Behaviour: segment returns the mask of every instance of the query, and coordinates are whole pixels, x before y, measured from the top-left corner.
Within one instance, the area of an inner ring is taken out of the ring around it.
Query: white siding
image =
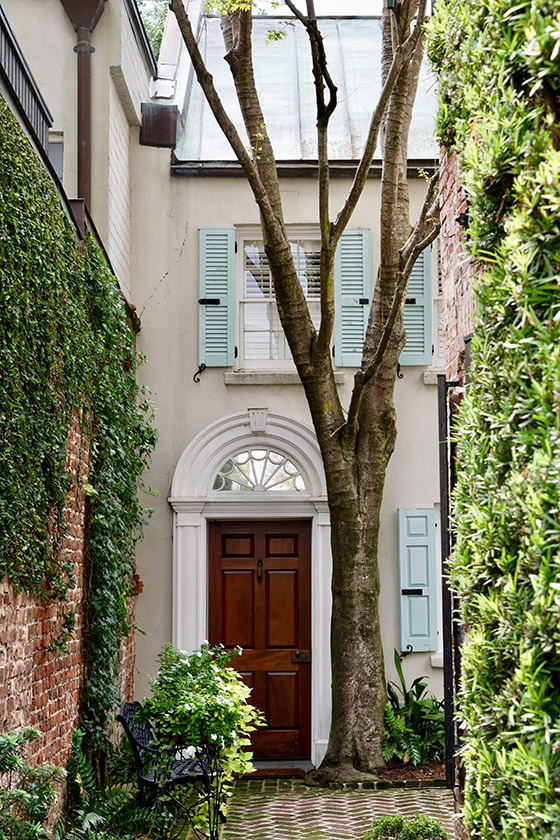
[[[108,197],[108,254],[124,294],[130,294],[130,200],[129,177],[129,123],[112,79],[110,83],[108,180],[109,184]]]

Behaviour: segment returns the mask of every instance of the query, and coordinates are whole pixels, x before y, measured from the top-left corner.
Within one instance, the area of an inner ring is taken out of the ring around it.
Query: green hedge
[[[458,151],[471,210],[468,246],[480,270],[475,286],[478,311],[472,344],[471,382],[460,412],[458,482],[453,501],[457,541],[452,560],[452,582],[460,600],[467,638],[463,651],[460,709],[465,729],[465,825],[472,838],[558,838],[560,821],[560,169],[560,14],[557,2],[512,3],[507,0],[438,0],[430,34],[430,53],[439,75],[441,104],[439,116],[440,139],[449,152]]]
[[[87,602],[87,681],[83,720],[96,747],[105,744],[105,714],[118,700],[115,685],[119,640],[128,632],[126,605],[133,572],[133,541],[140,533],[144,514],[137,497],[137,485],[155,441],[146,396],[135,382],[136,358],[133,337],[126,323],[122,297],[98,247],[89,236],[80,245],[52,183],[4,100],[0,98],[0,437],[0,578],[7,577],[13,585],[46,600],[55,598],[63,603],[74,582],[72,564],[61,549],[65,526],[61,516],[70,484],[66,469],[66,446],[73,417],[81,417],[81,426],[91,444],[88,517],[87,575],[90,589]],[[65,634],[72,629],[72,613],[67,610]],[[57,644],[64,647],[64,633]]]

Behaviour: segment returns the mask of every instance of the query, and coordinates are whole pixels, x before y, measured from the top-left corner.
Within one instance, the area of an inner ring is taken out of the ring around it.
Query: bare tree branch
[[[432,227],[427,229],[427,231],[422,239],[418,238],[413,246],[406,263],[402,271],[409,276],[416,261],[421,252],[433,242],[439,234],[441,225],[439,219],[439,206],[436,198],[430,209],[430,212],[433,223]]]
[[[436,203],[436,211],[434,214],[434,197],[436,193],[439,180],[439,170],[437,170],[429,180],[427,189],[423,204],[417,221],[410,236],[400,251],[401,265],[406,265],[412,251],[418,242],[427,236],[433,224],[429,224],[434,218],[439,219],[439,212],[437,212],[437,200]]]
[[[189,53],[198,80],[214,115],[232,148],[246,176],[262,215],[274,225],[275,214],[269,197],[257,170],[246,149],[233,123],[226,112],[214,85],[212,76],[207,69],[201,54],[194,34],[183,4],[183,0],[170,0],[169,6],[175,15],[185,44]]]
[[[276,215],[283,222],[281,199],[274,152],[266,126],[256,87],[252,58],[252,15],[250,10],[237,10],[221,17],[221,25],[227,52],[225,59],[231,70],[242,115],[251,146],[254,164],[270,199]]]
[[[291,0],[284,0],[285,4],[305,28],[309,38],[312,60],[312,68],[316,95],[319,201],[319,219],[321,239],[321,320],[318,338],[313,355],[329,355],[331,338],[334,327],[334,282],[333,277],[334,255],[334,247],[331,241],[331,231],[329,201],[330,185],[330,173],[328,151],[328,123],[337,103],[337,88],[329,73],[323,39],[318,28],[313,0],[306,0],[307,15],[303,14]],[[325,84],[329,92],[329,102],[325,102]]]
[[[410,276],[413,267],[420,253],[434,241],[439,234],[440,228],[437,197],[426,214],[427,218],[433,218],[433,225],[423,239],[416,239],[409,252],[407,261],[399,275],[397,285],[389,313],[385,322],[382,334],[372,360],[365,370],[360,369],[355,376],[355,382],[348,412],[345,434],[348,438],[356,435],[358,414],[364,389],[366,385],[376,374],[383,359],[383,355],[390,340],[399,310],[403,306]],[[419,227],[417,223],[415,230]]]
[[[311,42],[316,51],[316,57],[314,56],[313,72],[316,80],[316,89],[318,112],[318,117],[323,117],[326,111],[327,119],[337,107],[337,89],[328,70],[323,38],[318,28],[316,18],[313,0],[307,0],[307,16],[302,14],[291,0],[284,0],[285,4],[306,29]],[[323,79],[329,91],[329,101],[326,105],[323,94]],[[315,57],[317,62],[315,66]]]
[[[359,369],[355,375],[353,390],[349,407],[346,426],[344,430],[344,435],[347,440],[354,439],[357,432],[359,411],[365,386],[377,373],[381,365],[385,351],[391,338],[398,313],[403,305],[409,277],[403,273],[399,277],[397,285],[389,313],[385,322],[382,333],[372,360],[365,370]]]
[[[425,21],[426,0],[420,0],[417,19],[414,27],[408,38],[396,48],[391,66],[384,84],[376,107],[373,113],[364,150],[348,197],[333,226],[333,241],[335,246],[341,234],[347,225],[365,185],[377,144],[379,130],[387,108],[391,95],[403,68],[416,47],[420,38]]]

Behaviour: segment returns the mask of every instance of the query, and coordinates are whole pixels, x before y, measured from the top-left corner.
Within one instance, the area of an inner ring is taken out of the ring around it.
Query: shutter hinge
[[[369,298],[363,297],[364,298],[359,298],[359,304],[362,305],[368,305],[369,303]]]
[[[435,347],[433,343],[432,345],[432,355],[434,355],[435,349]]]
[[[332,356],[335,357],[335,346],[333,343],[332,350]]]
[[[201,305],[212,305],[216,306],[220,305],[221,301],[220,298],[200,298],[197,302]]]
[[[236,346],[234,346],[234,358],[237,358],[238,356],[238,347]]]
[[[405,304],[416,304],[416,298],[409,297],[411,298],[405,298]]]
[[[236,240],[234,243],[234,253],[237,253],[238,251],[238,244]]]

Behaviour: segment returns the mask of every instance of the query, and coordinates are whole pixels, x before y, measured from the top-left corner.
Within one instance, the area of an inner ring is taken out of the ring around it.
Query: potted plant
[[[142,702],[144,713],[152,725],[158,750],[162,756],[173,756],[180,745],[182,756],[203,761],[211,765],[211,793],[196,806],[196,821],[207,828],[210,836],[217,835],[216,820],[225,815],[225,804],[231,792],[231,783],[235,777],[252,771],[250,744],[250,734],[257,726],[265,724],[263,714],[248,702],[251,690],[246,686],[238,673],[228,665],[232,658],[241,652],[239,648],[227,650],[221,645],[212,647],[205,641],[199,649],[190,654],[167,644],[159,657],[160,664],[157,676],[151,679],[152,697]]]

